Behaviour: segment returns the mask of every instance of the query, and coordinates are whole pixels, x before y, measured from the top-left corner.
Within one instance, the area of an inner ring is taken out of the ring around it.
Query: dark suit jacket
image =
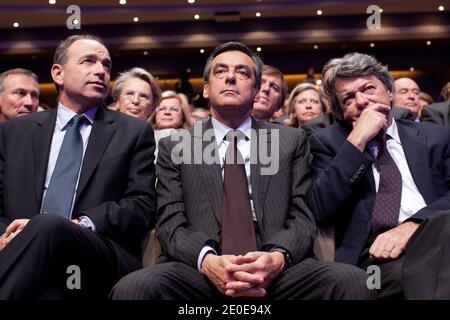
[[[156,232],[161,244],[164,255],[159,261],[175,260],[183,262],[197,269],[197,259],[202,248],[207,244],[213,247],[220,253],[223,184],[220,163],[216,157],[216,164],[190,164],[183,163],[177,164],[171,160],[171,153],[179,154],[179,150],[176,146],[178,142],[167,137],[160,140],[158,160],[156,165],[158,178],[157,191],[157,221]],[[266,246],[277,245],[290,251],[294,263],[298,262],[311,254],[315,231],[314,219],[306,204],[306,192],[310,182],[310,157],[309,148],[304,131],[265,122],[257,122],[252,120],[252,128],[256,130],[259,143],[267,141],[268,151],[272,143],[279,143],[279,162],[279,171],[273,175],[261,175],[260,170],[262,166],[260,162],[251,165],[251,183],[253,200],[257,221],[256,229],[258,248],[263,251]],[[217,148],[214,136],[202,142],[202,134],[191,128],[186,134],[190,141],[189,145],[193,151],[189,157],[192,163],[195,157],[201,157],[201,150],[210,153]],[[202,122],[202,132],[213,127],[210,119]],[[252,138],[251,142],[252,158],[257,144],[256,139]],[[279,132],[279,139],[274,135],[270,134]],[[194,144],[201,147],[195,150]]]
[[[307,136],[309,136],[313,133],[321,129],[329,126],[335,123],[335,118],[332,113],[327,113],[319,117],[313,119],[303,124],[301,127],[306,132]]]
[[[350,128],[339,123],[314,133],[310,138],[311,149],[313,156],[313,172],[314,176],[308,196],[310,207],[315,215],[319,225],[336,227],[336,260],[349,263],[356,264],[362,250],[368,239],[371,229],[371,217],[376,193],[372,171],[372,157],[366,153],[362,153],[345,139],[350,132]],[[436,211],[450,208],[450,132],[448,128],[428,124],[402,120],[397,120],[397,126],[402,145],[413,179],[425,201],[427,206],[417,212],[410,219],[423,220]]]
[[[141,242],[150,227],[154,225],[155,198],[154,145],[152,129],[144,122],[118,112],[99,108],[98,109],[83,162],[72,218],[87,215],[95,225],[97,233],[114,241],[138,258],[141,253]],[[31,218],[40,212],[50,149],[57,114],[56,110],[37,113],[5,122],[0,125],[0,220],[4,227],[14,219]]]
[[[432,104],[423,108],[421,114],[421,121],[434,123],[439,125],[450,126],[450,101],[444,101],[446,102],[436,103]]]

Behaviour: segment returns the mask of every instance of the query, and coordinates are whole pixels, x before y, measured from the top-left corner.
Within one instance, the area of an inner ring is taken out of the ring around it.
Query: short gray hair
[[[23,75],[28,76],[32,78],[36,81],[37,85],[39,82],[37,75],[31,71],[26,69],[20,68],[15,68],[6,71],[0,74],[0,93],[4,91],[4,82],[7,77],[11,75]],[[38,92],[39,90],[39,84],[38,86]]]
[[[112,89],[112,96],[115,101],[118,100],[123,88],[124,83],[128,80],[132,78],[137,78],[146,82],[150,85],[152,91],[153,101],[154,108],[158,105],[161,98],[161,90],[154,76],[149,72],[142,68],[136,67],[119,74],[118,78],[115,80],[114,85]]]
[[[238,42],[228,42],[221,45],[217,46],[209,56],[204,69],[203,76],[205,82],[208,82],[211,71],[212,65],[212,60],[217,56],[222,53],[230,51],[239,51],[245,54],[250,57],[255,65],[255,68],[253,69],[255,77],[255,86],[258,91],[261,85],[261,81],[263,69],[263,63],[259,56],[252,52],[245,44]]]
[[[386,89],[392,93],[394,93],[394,78],[389,74],[387,66],[383,66],[375,57],[365,54],[355,52],[346,54],[332,69],[331,73],[324,83],[323,87],[326,94],[330,97],[333,110],[335,117],[339,120],[343,121],[343,111],[335,92],[335,83],[338,78],[351,78],[367,76],[375,76],[382,82]]]

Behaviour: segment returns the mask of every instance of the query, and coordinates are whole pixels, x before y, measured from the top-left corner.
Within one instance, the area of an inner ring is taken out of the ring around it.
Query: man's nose
[[[358,108],[362,108],[366,107],[369,101],[368,101],[367,97],[364,93],[358,92],[357,92],[355,97],[355,101]]]

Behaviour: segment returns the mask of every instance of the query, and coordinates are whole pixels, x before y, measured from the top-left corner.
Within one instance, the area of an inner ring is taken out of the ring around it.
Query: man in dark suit
[[[51,72],[59,92],[59,104],[57,109],[11,120],[0,125],[0,218],[3,235],[0,246],[0,299],[20,299],[82,297],[106,298],[113,284],[124,275],[141,267],[141,241],[154,223],[155,197],[154,185],[155,177],[153,161],[154,141],[150,127],[144,122],[117,112],[104,109],[102,103],[107,93],[111,67],[111,60],[108,51],[97,37],[85,35],[70,36],[57,47]]]
[[[434,123],[438,125],[443,125],[449,127],[450,125],[450,100],[438,103],[431,104],[422,109],[421,117],[421,121]]]
[[[156,232],[161,244],[163,255],[156,266],[135,272],[123,278],[113,289],[113,299],[221,299],[233,297],[267,297],[275,299],[365,299],[372,296],[366,285],[367,275],[353,266],[343,264],[319,262],[310,258],[315,232],[313,217],[304,200],[309,183],[309,149],[304,133],[300,130],[254,120],[250,117],[253,102],[261,84],[262,62],[244,45],[233,41],[217,47],[209,57],[204,72],[204,97],[210,100],[212,118],[181,134],[187,140],[167,137],[161,140],[157,165],[158,183],[157,187],[158,203]],[[233,149],[238,162],[229,160],[229,151]],[[270,161],[261,161],[270,149]],[[239,170],[231,177],[228,170]],[[231,228],[230,219],[235,223]]]
[[[287,87],[287,82],[285,81],[283,73],[278,69],[269,65],[264,65],[263,69],[261,87],[253,105],[252,116],[256,121],[269,121],[275,112],[282,108],[286,97]]]
[[[444,244],[449,237],[448,213],[434,214],[440,210],[450,209],[450,129],[411,121],[393,120],[391,108],[393,81],[386,68],[374,58],[364,54],[352,53],[345,56],[333,70],[324,87],[332,102],[337,123],[310,136],[314,177],[308,197],[310,206],[320,226],[334,226],[336,237],[336,260],[366,268],[372,264],[380,266],[381,280],[380,297],[433,298],[450,298],[450,279],[444,273],[440,274],[435,269],[448,270],[448,259],[441,259],[446,249]],[[443,241],[434,241],[432,251],[428,245],[434,234],[439,234]]]

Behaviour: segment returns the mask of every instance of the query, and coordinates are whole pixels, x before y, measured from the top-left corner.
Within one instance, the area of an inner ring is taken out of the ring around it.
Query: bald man
[[[395,93],[393,99],[393,107],[399,107],[408,109],[413,115],[415,121],[419,121],[420,114],[422,109],[420,105],[419,99],[420,89],[418,85],[415,81],[410,78],[404,78],[395,79]]]

